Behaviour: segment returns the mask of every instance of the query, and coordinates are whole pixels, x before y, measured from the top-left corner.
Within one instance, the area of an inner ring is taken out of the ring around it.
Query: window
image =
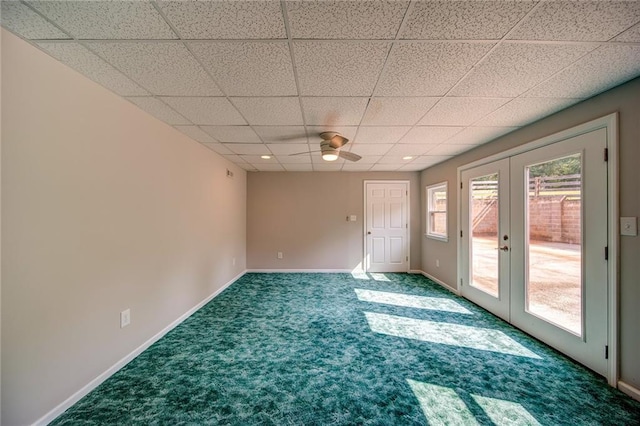
[[[428,237],[444,241],[448,241],[447,224],[447,181],[426,187],[427,205],[427,230],[426,235]]]

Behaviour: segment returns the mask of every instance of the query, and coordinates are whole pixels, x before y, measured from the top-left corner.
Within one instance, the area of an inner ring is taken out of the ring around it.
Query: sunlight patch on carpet
[[[516,402],[480,396],[472,394],[473,399],[483,410],[496,426],[500,426],[504,425],[523,426],[540,426],[540,424],[522,405]]]
[[[404,317],[368,312],[364,313],[372,331],[383,334],[434,343],[462,347],[511,355],[540,359],[540,357],[500,331],[496,330],[456,324],[436,322]]]
[[[462,400],[453,389],[445,387],[407,379],[407,381],[419,402],[427,420],[429,425],[433,426],[446,425],[478,425],[478,423],[473,415]]]
[[[458,303],[451,299],[432,297],[411,295],[398,293],[360,289],[354,289],[359,300],[367,302],[379,303],[384,304],[413,308],[451,312],[467,314],[473,314],[471,312]]]
[[[369,273],[369,274],[373,280],[378,281],[390,282],[391,281],[385,274],[381,273]]]

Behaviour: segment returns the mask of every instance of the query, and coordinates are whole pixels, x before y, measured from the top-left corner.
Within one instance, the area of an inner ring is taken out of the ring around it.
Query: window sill
[[[431,239],[443,242],[447,242],[449,241],[448,237],[444,236],[440,236],[429,234],[425,234],[425,237]]]

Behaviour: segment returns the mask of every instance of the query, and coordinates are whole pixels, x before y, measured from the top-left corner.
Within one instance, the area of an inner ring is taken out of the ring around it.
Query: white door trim
[[[609,384],[614,387],[618,386],[619,373],[618,344],[618,307],[619,231],[618,227],[619,201],[618,184],[619,180],[618,161],[618,112],[610,114],[562,131],[461,166],[457,168],[457,189],[462,183],[462,171],[498,160],[506,158],[602,128],[606,129],[608,154],[607,181],[608,198],[607,203],[608,219],[607,223],[609,256],[607,265],[608,285],[608,345],[609,351],[607,379]],[[464,275],[462,260],[462,248],[459,235],[462,231],[462,223],[460,211],[462,203],[462,192],[458,188],[457,207],[458,216],[457,225],[458,242],[457,247],[457,261],[458,267],[456,289],[460,293],[460,283]]]
[[[363,240],[362,269],[364,272],[368,272],[367,253],[367,184],[404,183],[406,186],[407,193],[406,218],[407,227],[406,250],[406,254],[409,260],[407,262],[407,274],[410,270],[411,257],[410,248],[411,231],[410,214],[410,208],[411,204],[410,193],[410,180],[364,180],[363,185],[364,202],[363,207]]]

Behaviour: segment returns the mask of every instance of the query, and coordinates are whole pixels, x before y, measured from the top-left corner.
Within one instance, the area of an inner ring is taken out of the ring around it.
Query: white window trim
[[[449,236],[448,228],[449,230],[448,205],[449,198],[448,187],[448,181],[445,181],[434,184],[425,187],[426,205],[426,213],[427,211],[425,236],[428,238],[440,241],[447,242],[449,241],[448,234]],[[430,219],[431,215],[430,202],[430,197],[429,192],[432,190],[440,187],[444,187],[447,199],[447,203],[444,211],[446,218],[446,224],[445,235],[430,233]]]

